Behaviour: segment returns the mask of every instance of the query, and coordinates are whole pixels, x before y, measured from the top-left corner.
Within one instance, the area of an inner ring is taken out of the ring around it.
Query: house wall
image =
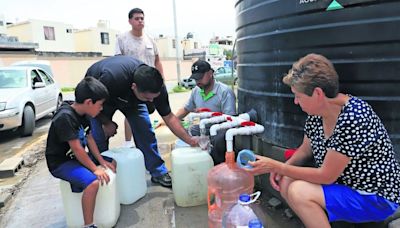
[[[101,52],[105,56],[113,56],[115,52],[115,46],[117,31],[112,29],[104,28],[93,28],[80,31],[76,31],[74,34],[75,44],[75,48],[77,52]],[[109,34],[109,44],[101,44],[101,33],[103,32]]]
[[[13,36],[17,36],[20,42],[25,42],[38,43],[40,47],[35,50],[41,51],[48,52],[46,51],[59,52],[75,52],[73,34],[71,33],[67,33],[67,29],[70,29],[72,32],[72,25],[68,25],[63,23],[50,21],[34,20],[29,20],[28,22],[24,22],[11,25],[7,26],[7,31],[8,35]],[[55,40],[46,40],[44,34],[44,26],[53,27],[54,29]]]
[[[65,56],[65,54],[62,56],[53,55],[51,56],[40,56],[33,54],[8,54],[0,53],[0,65],[7,66],[17,61],[30,60],[47,60],[50,62],[54,75],[55,79],[61,87],[75,87],[77,83],[81,80],[90,66],[97,61],[103,59],[103,57],[77,56]],[[177,77],[176,60],[162,60],[164,75],[166,81],[177,81]],[[191,73],[191,66],[195,59],[191,60],[185,60],[180,62],[181,79],[189,77]]]

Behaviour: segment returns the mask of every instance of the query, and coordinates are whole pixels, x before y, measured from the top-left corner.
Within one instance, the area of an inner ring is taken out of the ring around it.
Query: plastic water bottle
[[[255,210],[253,210],[254,205],[253,203],[260,197],[260,191],[250,195],[248,194],[241,194],[236,204],[235,204],[225,212],[222,221],[222,228],[251,227],[253,228],[258,227],[263,227],[261,222],[257,216]]]
[[[235,161],[235,152],[226,152],[225,157],[225,162],[213,167],[209,172],[207,177],[208,181],[208,218],[209,228],[220,228],[222,224],[223,213],[233,205],[237,203],[239,196],[244,193],[251,194],[254,188],[254,176],[248,172],[238,167]]]

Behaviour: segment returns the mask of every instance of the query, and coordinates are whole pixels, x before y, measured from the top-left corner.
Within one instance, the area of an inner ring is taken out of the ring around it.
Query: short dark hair
[[[133,82],[137,85],[137,89],[141,92],[146,92],[157,93],[161,91],[163,84],[164,86],[164,81],[162,76],[158,70],[156,68],[143,64],[138,67],[135,71],[133,77]]]
[[[82,104],[86,99],[91,99],[93,103],[96,103],[98,100],[107,99],[109,95],[108,91],[104,84],[103,84],[99,81],[93,77],[89,76],[87,76],[79,82],[75,89],[75,102],[78,103]]]
[[[144,15],[144,13],[142,9],[138,8],[134,8],[130,10],[128,14],[128,18],[131,19],[133,16],[133,14],[137,14],[139,13]]]

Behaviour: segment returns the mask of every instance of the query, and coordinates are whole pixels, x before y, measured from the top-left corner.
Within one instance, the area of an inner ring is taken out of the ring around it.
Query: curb
[[[0,187],[0,209],[6,206],[7,203],[11,200],[13,195],[14,195],[18,192],[20,185],[22,185],[29,176],[31,172],[31,168],[37,163],[38,159],[32,159],[32,157],[41,153],[44,155],[44,151],[38,151],[38,147],[44,143],[47,138],[47,134],[44,134],[34,141],[29,145],[25,148],[10,158],[5,160],[1,163],[2,167],[0,167],[0,178],[10,178],[15,176],[15,173],[21,170],[20,174],[21,174],[20,178],[14,183],[5,187]],[[22,170],[23,168],[27,168],[27,170]]]

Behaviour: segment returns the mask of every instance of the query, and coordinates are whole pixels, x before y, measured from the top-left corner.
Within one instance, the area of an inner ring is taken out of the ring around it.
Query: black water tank
[[[290,68],[293,62],[309,53],[318,53],[324,55],[333,62],[340,78],[340,88],[341,92],[352,94],[365,100],[371,104],[386,126],[399,158],[400,150],[400,7],[400,1],[346,0],[242,0],[236,2],[235,6],[237,14],[237,43],[239,86],[238,90],[239,108],[240,113],[255,107],[259,115],[259,122],[266,127],[262,137],[265,142],[281,147],[296,147],[302,142],[305,114],[293,102],[293,97],[289,88],[282,83],[282,77]]]

